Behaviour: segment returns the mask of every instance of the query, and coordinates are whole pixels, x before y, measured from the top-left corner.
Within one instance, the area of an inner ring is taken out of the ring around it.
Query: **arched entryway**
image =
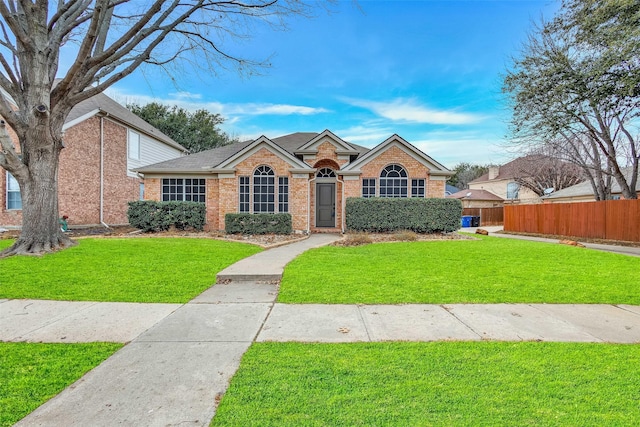
[[[315,227],[320,228],[335,228],[337,224],[337,214],[336,209],[337,203],[337,176],[336,172],[339,168],[338,164],[331,160],[323,160],[318,162],[314,166],[317,170],[315,178],[315,208],[314,212],[315,220]]]

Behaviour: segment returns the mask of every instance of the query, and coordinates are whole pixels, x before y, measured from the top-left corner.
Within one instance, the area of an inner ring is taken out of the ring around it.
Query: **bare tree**
[[[212,74],[221,67],[232,67],[243,73],[250,73],[266,64],[238,56],[225,44],[225,40],[248,37],[257,23],[282,28],[288,16],[310,14],[312,5],[296,0],[231,0],[221,1],[199,0],[154,0],[147,2],[123,0],[71,0],[50,2],[46,0],[0,0],[0,103],[0,115],[4,119],[0,125],[0,165],[14,176],[19,184],[23,201],[21,234],[13,246],[4,251],[3,255],[44,253],[75,244],[60,232],[58,221],[57,175],[60,151],[64,148],[61,128],[74,105],[99,93],[129,75],[145,63],[166,68],[180,60],[203,64]],[[74,60],[58,79],[62,48]],[[15,147],[7,131],[6,124],[16,133],[19,144]]]
[[[623,196],[630,199],[637,198],[636,187],[640,156],[640,142],[638,138],[638,117],[640,113],[640,3],[608,0],[564,0],[562,9],[555,19],[536,28],[525,45],[521,57],[516,59],[504,80],[503,91],[509,96],[513,108],[512,129],[515,142],[524,146],[525,150],[551,143],[571,161],[583,168],[585,175],[591,182],[597,198],[604,199],[610,195],[611,178],[619,185]],[[633,173],[624,175],[624,167],[630,168]]]
[[[557,191],[574,185],[584,181],[584,176],[581,168],[575,164],[564,161],[558,157],[548,154],[549,147],[538,148],[518,162],[514,177],[517,183],[524,187],[529,189],[539,196],[545,195],[545,190],[550,189]]]

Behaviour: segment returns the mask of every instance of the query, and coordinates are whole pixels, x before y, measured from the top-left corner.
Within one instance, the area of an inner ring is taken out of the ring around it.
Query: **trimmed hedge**
[[[204,227],[206,219],[206,208],[204,203],[177,201],[166,202],[148,201],[135,201],[130,202],[127,214],[130,225],[141,230],[146,232],[153,231],[165,231],[172,227],[180,230],[191,229],[202,231]]]
[[[273,214],[267,213],[259,213],[255,214],[243,213],[230,213],[225,215],[225,232],[229,234],[292,234],[292,216],[288,213],[277,213]]]
[[[346,225],[348,230],[353,231],[380,232],[392,232],[402,230],[411,230],[417,233],[452,232],[459,229],[462,212],[462,203],[456,199],[428,198],[348,198],[346,202]]]

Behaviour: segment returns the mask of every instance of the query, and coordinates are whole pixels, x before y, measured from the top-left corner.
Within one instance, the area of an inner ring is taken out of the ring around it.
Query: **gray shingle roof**
[[[142,173],[165,172],[202,172],[204,168],[214,168],[239,152],[255,141],[251,140],[231,144],[182,157],[146,166],[135,170]],[[308,132],[299,132],[271,139],[271,141],[292,155],[297,149],[305,144],[318,135],[318,133]],[[369,148],[351,144],[360,154],[368,152]]]
[[[533,154],[517,158],[503,165],[500,165],[497,176],[492,180],[501,180],[517,178],[522,176],[523,171],[528,170],[527,165],[531,162],[535,162],[544,156]],[[470,183],[489,182],[489,173],[487,173],[471,181]]]
[[[461,190],[455,193],[446,196],[446,198],[462,199],[469,200],[497,201],[504,201],[504,199],[488,191],[484,190],[478,190],[468,189],[466,190]]]
[[[122,122],[168,145],[187,152],[187,149],[136,115],[123,106],[106,95],[101,93],[81,102],[74,107],[69,114],[66,121],[67,124],[79,119],[88,114],[98,111],[105,113]]]
[[[593,189],[589,181],[585,181],[580,183],[553,193],[548,196],[542,198],[549,199],[567,198],[574,197],[593,196]],[[612,187],[611,194],[621,194],[621,189],[615,179],[612,182]],[[628,183],[630,180],[632,171],[632,167],[620,169],[626,177]],[[638,176],[639,178],[636,184],[636,192],[640,192],[640,170]]]

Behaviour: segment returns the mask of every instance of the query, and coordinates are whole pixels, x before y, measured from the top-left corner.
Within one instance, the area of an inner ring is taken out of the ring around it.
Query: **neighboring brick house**
[[[372,149],[348,143],[328,130],[321,133],[296,133],[272,139],[262,136],[256,140],[237,143],[144,167],[134,170],[144,176],[146,200],[192,200],[206,203],[208,228],[223,231],[226,213],[288,212],[292,215],[293,229],[297,232],[341,231],[345,229],[345,202],[348,197],[444,197],[446,179],[454,173],[397,135],[391,137]]]
[[[132,169],[178,157],[188,153],[185,148],[104,94],[99,94],[76,105],[70,113],[64,126],[64,148],[60,155],[58,186],[60,215],[67,215],[69,226],[106,224],[111,225],[128,224],[127,211],[129,201],[141,199],[144,190],[143,182]],[[15,179],[4,169],[0,168],[0,223],[4,227],[19,227],[22,223],[20,190]]]
[[[527,162],[531,161],[530,156],[525,156],[514,160],[501,166],[490,166],[488,173],[468,183],[470,190],[485,190],[499,197],[504,200],[504,204],[522,203],[541,203],[541,198],[536,193],[529,189],[520,185],[517,181],[518,178],[523,178],[523,171],[527,169]]]

